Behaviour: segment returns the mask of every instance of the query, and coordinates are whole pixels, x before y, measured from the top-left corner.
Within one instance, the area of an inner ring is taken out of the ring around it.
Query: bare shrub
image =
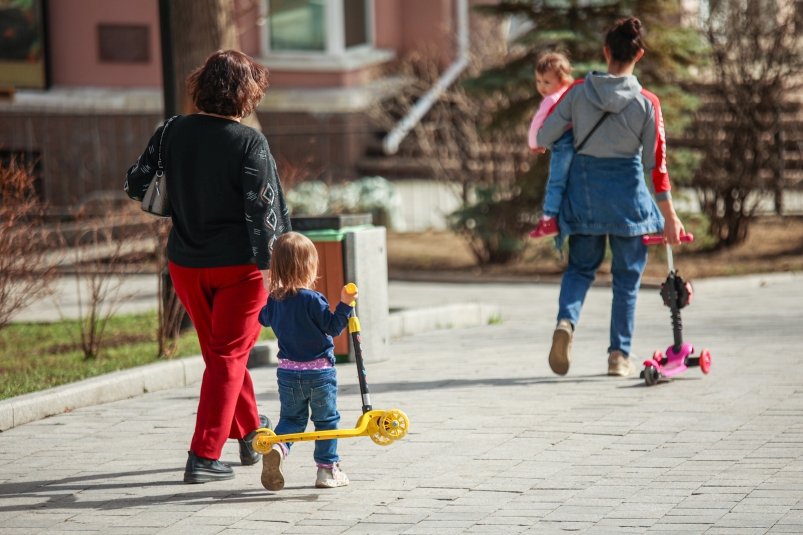
[[[95,359],[99,357],[105,340],[106,328],[109,320],[126,300],[134,296],[135,292],[124,292],[126,276],[142,271],[143,260],[153,249],[155,241],[148,224],[144,224],[141,214],[124,211],[112,211],[102,218],[86,216],[79,214],[74,225],[61,231],[69,249],[65,259],[71,263],[76,283],[78,306],[80,345],[85,359]]]
[[[704,146],[702,164],[693,182],[701,198],[701,208],[710,220],[711,232],[720,248],[735,246],[745,241],[762,193],[775,192],[776,212],[782,212],[782,203],[784,135],[783,117],[797,112],[797,105],[788,97],[799,91],[801,84],[800,72],[803,67],[803,40],[799,35],[802,14],[798,6],[776,0],[743,0],[735,1],[713,0],[709,4],[709,14],[703,28],[712,52],[714,78],[707,105],[700,110],[701,120],[708,116],[707,128],[698,127],[699,137]]]
[[[49,249],[52,249],[53,241],[47,229],[44,214],[44,206],[36,196],[31,169],[13,160],[7,164],[0,164],[0,328],[6,326],[14,314],[36,300],[50,293],[55,269]]]
[[[464,85],[465,79],[480,72],[475,60],[462,77],[444,92],[401,145],[399,153],[401,157],[413,159],[429,171],[432,177],[454,187],[463,204],[450,218],[450,228],[465,238],[479,265],[508,263],[518,257],[523,249],[526,230],[530,224],[527,213],[540,203],[543,177],[537,174],[526,147],[526,124],[503,130],[490,129],[494,113],[507,102],[508,96],[501,92],[480,95],[470,92]],[[374,119],[378,125],[388,130],[406,115],[440,76],[439,66],[433,61],[413,54],[399,69],[411,82],[405,89],[373,110]]]

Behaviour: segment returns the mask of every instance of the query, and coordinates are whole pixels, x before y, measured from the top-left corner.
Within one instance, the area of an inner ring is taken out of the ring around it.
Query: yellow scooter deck
[[[355,427],[350,429],[339,429],[277,435],[271,430],[267,428],[259,428],[252,444],[256,452],[264,454],[270,451],[272,445],[282,442],[292,442],[339,439],[368,436],[378,445],[388,445],[394,441],[403,438],[407,433],[409,426],[409,420],[406,414],[397,408],[388,410],[370,410],[360,416]]]

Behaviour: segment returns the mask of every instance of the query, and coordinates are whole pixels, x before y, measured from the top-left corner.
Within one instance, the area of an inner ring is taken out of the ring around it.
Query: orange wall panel
[[[330,304],[330,309],[334,310],[340,299],[340,291],[345,283],[344,274],[342,242],[314,242],[319,258],[318,279],[316,283],[316,290],[323,294]],[[346,330],[334,339],[334,351],[336,355],[344,355],[349,353],[349,344],[348,333]]]

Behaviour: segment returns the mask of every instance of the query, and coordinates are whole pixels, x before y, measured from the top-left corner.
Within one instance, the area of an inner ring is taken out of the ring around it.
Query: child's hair
[[[541,74],[553,73],[563,82],[568,83],[574,80],[571,75],[571,65],[567,56],[562,53],[552,51],[543,53],[537,57],[535,69],[536,73]]]
[[[312,288],[316,280],[319,260],[317,251],[312,241],[304,235],[294,232],[287,232],[279,237],[274,244],[270,263],[271,279],[269,293],[271,298],[280,300],[287,296],[296,294],[300,288]]]
[[[616,20],[609,28],[605,37],[605,45],[609,50],[613,61],[619,63],[629,63],[633,61],[640,50],[645,49],[643,30],[641,21],[637,18],[633,16]]]

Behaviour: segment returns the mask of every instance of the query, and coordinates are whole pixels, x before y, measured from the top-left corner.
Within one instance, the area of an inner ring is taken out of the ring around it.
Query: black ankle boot
[[[212,481],[225,480],[234,478],[234,474],[232,468],[228,465],[217,460],[203,458],[197,456],[191,451],[189,451],[184,476],[184,483],[204,483]]]
[[[244,466],[253,465],[260,461],[262,455],[254,451],[252,443],[253,440],[256,435],[256,429],[246,435],[243,439],[238,439],[241,464]],[[269,418],[264,415],[259,415],[260,423],[260,428],[267,428],[272,429],[272,424]]]

